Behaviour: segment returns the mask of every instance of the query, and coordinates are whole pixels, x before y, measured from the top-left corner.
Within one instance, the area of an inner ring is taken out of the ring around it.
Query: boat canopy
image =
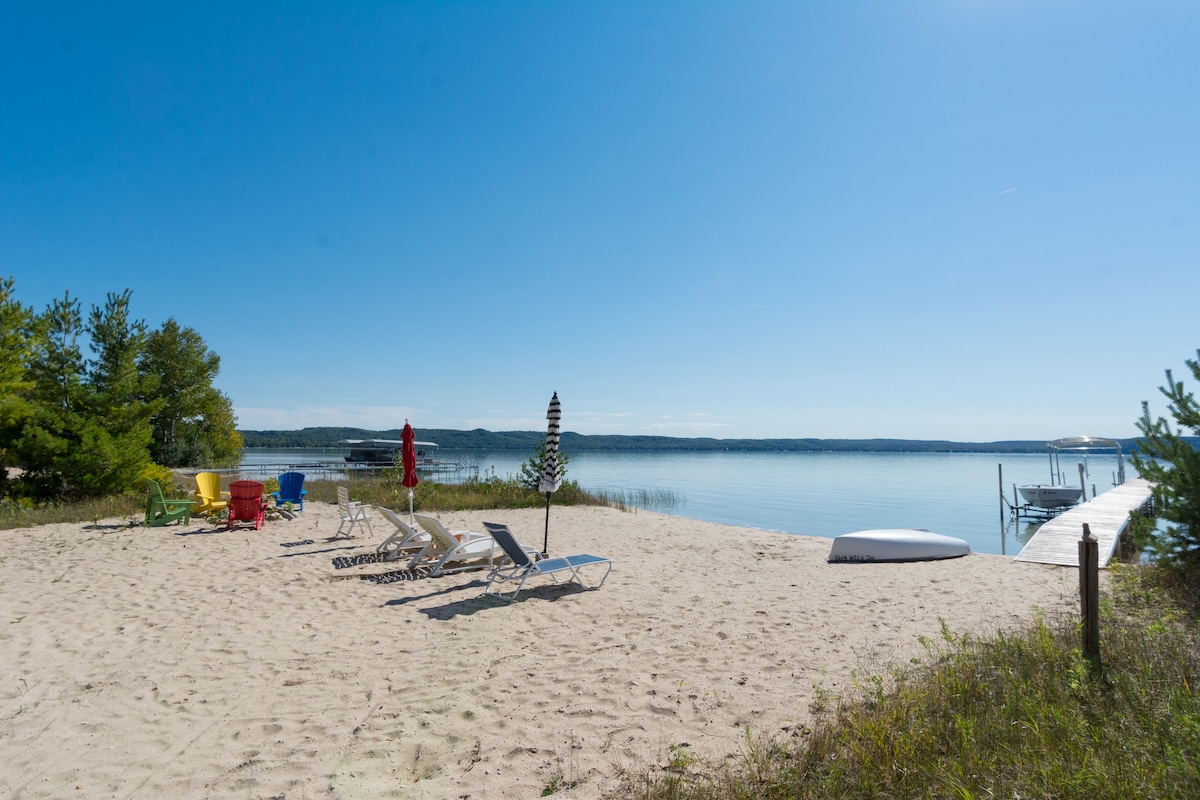
[[[1051,464],[1051,486],[1055,485],[1056,475],[1061,482],[1061,472],[1058,461],[1058,455],[1060,450],[1084,451],[1084,457],[1086,462],[1086,452],[1092,450],[1115,450],[1117,458],[1117,471],[1114,485],[1119,485],[1125,483],[1125,475],[1122,450],[1119,442],[1114,439],[1099,437],[1081,436],[1060,438],[1046,443],[1049,453]]]
[[[1046,446],[1053,450],[1069,449],[1076,450],[1103,449],[1114,449],[1120,454],[1121,446],[1117,440],[1099,437],[1083,436],[1075,437],[1067,437],[1048,442]]]
[[[401,440],[373,439],[344,439],[336,443],[340,446],[360,448],[399,449],[403,444]],[[419,441],[414,441],[414,445],[419,448],[428,447],[435,448],[439,447],[438,443]]]

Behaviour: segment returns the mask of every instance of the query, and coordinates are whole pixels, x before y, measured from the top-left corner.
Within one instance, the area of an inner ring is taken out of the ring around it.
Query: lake
[[[830,538],[847,532],[875,528],[921,528],[967,540],[975,552],[1015,555],[1035,529],[1027,519],[1018,524],[1001,515],[999,473],[1001,466],[1006,494],[1011,501],[1013,484],[1050,483],[1050,466],[1047,454],[903,453],[582,452],[571,454],[566,474],[586,489],[616,491],[662,490],[677,498],[674,506],[653,508],[677,516],[725,524]],[[1078,463],[1085,463],[1088,496],[1111,487],[1116,470],[1115,455],[1064,456],[1060,458],[1066,484],[1078,484]],[[345,449],[248,449],[243,458],[244,465],[340,462]],[[500,476],[516,475],[529,454],[515,451],[483,452],[439,450],[439,460],[461,459]],[[1136,475],[1126,459],[1127,478]]]

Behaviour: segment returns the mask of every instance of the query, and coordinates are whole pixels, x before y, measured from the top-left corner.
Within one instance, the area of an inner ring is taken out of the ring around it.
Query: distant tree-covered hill
[[[969,452],[993,453],[1045,452],[1045,441],[956,442],[943,440],[866,439],[727,439],[624,435],[586,435],[566,431],[562,436],[562,449],[569,453],[592,451],[694,451],[795,452]],[[344,439],[400,439],[400,429],[378,431],[354,428],[312,427],[290,431],[240,431],[246,447],[329,447]],[[416,429],[418,439],[435,442],[443,448],[480,451],[503,450],[532,451],[545,437],[545,431],[509,431],[495,432],[484,430]],[[1136,439],[1122,439],[1120,444],[1127,453],[1136,449]]]

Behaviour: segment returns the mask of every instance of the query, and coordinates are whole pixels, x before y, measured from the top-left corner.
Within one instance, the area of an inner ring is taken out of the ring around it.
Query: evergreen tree
[[[540,483],[545,467],[546,447],[544,440],[537,444],[534,454],[525,462],[521,466],[517,481],[522,487],[536,490]],[[567,471],[566,467],[569,460],[569,456],[560,449],[557,454],[560,475],[565,485]]]
[[[221,365],[219,356],[208,349],[200,335],[192,328],[181,328],[174,319],[168,319],[159,330],[149,335],[141,369],[148,376],[153,376],[156,383],[155,396],[162,401],[152,419],[153,429],[151,453],[156,463],[168,466],[207,466],[228,463],[236,460],[242,445],[230,399],[212,385]]]
[[[85,366],[79,339],[83,332],[79,302],[71,298],[69,292],[61,299],[56,300],[34,321],[41,333],[32,341],[27,372],[29,412],[11,446],[11,457],[24,471],[19,480],[23,492],[38,499],[56,498],[66,494],[66,477],[62,469],[65,460],[82,446],[81,432],[85,399],[84,374]]]
[[[1200,434],[1200,408],[1191,392],[1186,391],[1183,383],[1174,380],[1171,370],[1166,370],[1166,385],[1159,390],[1169,400],[1168,409],[1176,424],[1176,429],[1163,417],[1151,418],[1148,402],[1143,402],[1143,413],[1137,424],[1144,437],[1139,442],[1140,453],[1134,454],[1132,460],[1140,475],[1152,482],[1157,517],[1168,523],[1163,531],[1154,530],[1154,520],[1137,522],[1134,528],[1135,539],[1142,543],[1151,542],[1161,561],[1193,569],[1200,568],[1200,452],[1181,437],[1180,429],[1189,428],[1193,435]],[[1200,381],[1200,349],[1196,359],[1185,362],[1195,379]]]
[[[132,320],[130,313],[131,291],[127,289],[121,294],[108,293],[104,307],[92,307],[86,331],[90,336],[94,359],[87,361],[88,423],[82,431],[86,438],[84,452],[80,454],[81,478],[86,476],[90,486],[76,486],[89,495],[138,489],[151,462],[149,450],[152,432],[150,418],[164,404],[153,395],[158,381],[139,370],[147,339],[147,329],[143,320]]]
[[[45,334],[37,338],[29,359],[28,376],[32,384],[28,395],[32,409],[13,445],[13,457],[25,470],[19,481],[22,492],[38,500],[96,496],[139,489],[143,475],[149,466],[150,416],[158,404],[152,397],[152,385],[139,373],[138,366],[146,338],[145,323],[129,318],[130,291],[108,295],[104,308],[93,307],[85,327],[79,303],[68,294],[51,304],[38,321]],[[85,361],[80,341],[83,334],[89,334],[94,359]]]
[[[15,465],[11,449],[32,411],[28,395],[33,386],[28,375],[27,366],[39,334],[33,311],[14,298],[14,277],[0,280],[0,498],[8,494],[8,468]]]

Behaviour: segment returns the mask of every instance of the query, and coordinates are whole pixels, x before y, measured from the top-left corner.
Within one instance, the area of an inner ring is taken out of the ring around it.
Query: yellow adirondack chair
[[[220,477],[217,473],[205,472],[200,472],[195,477],[197,488],[194,496],[196,505],[193,513],[200,514],[206,514],[227,509],[229,492],[220,490]]]
[[[147,479],[148,497],[144,525],[149,526],[162,526],[174,521],[179,520],[185,525],[189,524],[194,501],[188,500],[166,499],[162,493],[160,485],[152,479]]]

